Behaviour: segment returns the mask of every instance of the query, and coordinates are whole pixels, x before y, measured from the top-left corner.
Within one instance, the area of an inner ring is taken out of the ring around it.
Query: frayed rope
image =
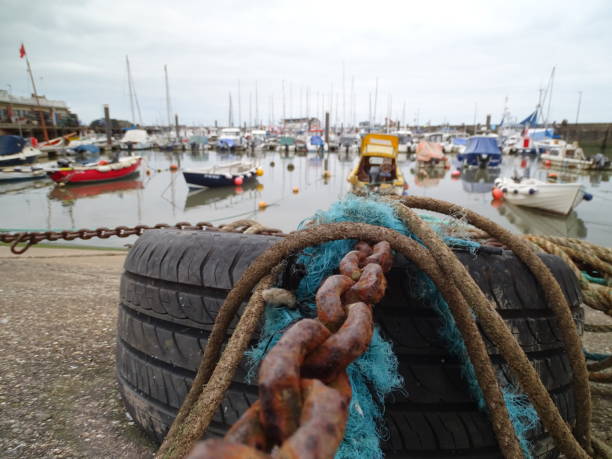
[[[336,459],[345,459],[359,457],[378,459],[383,457],[379,440],[388,438],[389,434],[384,427],[384,399],[390,392],[403,388],[403,381],[398,371],[398,362],[390,343],[382,338],[376,326],[371,343],[366,352],[347,368],[353,392],[344,439],[336,453]],[[338,240],[305,249],[299,257],[297,262],[305,265],[307,273],[298,286],[296,297],[300,308],[292,310],[266,305],[262,330],[258,344],[247,353],[251,363],[249,378],[254,380],[260,362],[291,324],[302,318],[316,316],[314,298],[317,290],[325,278],[337,271],[339,262],[346,253],[352,249],[356,241],[350,240]],[[463,374],[472,396],[482,411],[487,412],[486,405],[461,335],[457,328],[448,306],[431,280],[415,268],[413,279],[415,284],[408,291],[418,292],[420,300],[430,302],[440,314],[443,324],[439,332],[450,353],[461,361]],[[343,200],[334,203],[328,211],[320,211],[302,223],[300,227],[336,222],[358,222],[387,227],[418,241],[417,237],[408,231],[391,206],[371,198],[362,198],[350,195]],[[515,387],[507,386],[502,389],[511,420],[525,456],[530,458],[529,443],[525,434],[538,423],[537,413],[524,395],[519,393]],[[470,240],[447,236],[444,222],[427,217],[447,244],[466,248],[473,253],[481,245]]]

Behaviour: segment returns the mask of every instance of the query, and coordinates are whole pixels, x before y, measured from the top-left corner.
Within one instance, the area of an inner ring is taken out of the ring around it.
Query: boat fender
[[[106,166],[101,166],[97,167],[97,170],[100,172],[107,172],[111,171],[111,166],[105,165]]]
[[[235,178],[234,179],[234,184],[237,186],[239,186],[243,184],[243,178],[239,176]]]
[[[583,199],[586,201],[591,201],[593,198],[593,194],[586,192],[585,192],[583,196]]]
[[[502,191],[504,194],[508,192],[508,190],[505,186],[503,189],[502,187]]]
[[[528,193],[530,195],[532,195],[536,193],[537,191],[537,189],[533,188],[529,188]]]
[[[492,191],[492,196],[494,200],[500,200],[503,198],[503,194],[504,194],[502,190],[498,188],[493,188]]]
[[[224,174],[225,178],[230,179],[231,179],[234,177],[230,174]]]
[[[512,190],[512,193],[516,195],[517,193],[518,195],[519,190],[515,188],[515,189]]]

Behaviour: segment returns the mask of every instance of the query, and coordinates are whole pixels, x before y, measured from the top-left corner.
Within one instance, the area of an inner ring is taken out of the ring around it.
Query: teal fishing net
[[[384,339],[376,326],[369,349],[347,368],[353,392],[344,439],[335,455],[336,459],[369,458],[377,459],[384,457],[379,442],[389,435],[384,427],[384,398],[393,391],[402,389],[403,381],[398,371],[398,362],[390,343]],[[301,307],[296,309],[290,309],[267,305],[265,310],[263,326],[258,344],[247,353],[251,363],[250,379],[255,381],[258,365],[290,325],[304,317],[316,316],[315,294],[324,279],[337,271],[339,263],[343,256],[355,246],[356,240],[338,240],[305,249],[299,256],[297,262],[306,266],[306,274],[297,288],[296,297]],[[439,332],[451,352],[462,364],[462,370],[472,396],[477,401],[479,408],[486,412],[486,405],[461,335],[446,303],[431,280],[423,273],[414,268],[412,289],[420,300],[431,303],[440,314],[443,325]],[[418,240],[405,226],[390,205],[373,198],[364,198],[350,195],[344,199],[333,204],[328,211],[319,211],[312,217],[303,222],[299,227],[336,222],[358,222],[387,227],[414,239]],[[538,422],[537,414],[525,396],[512,387],[504,387],[503,392],[512,422],[526,457],[531,457],[526,433]],[[445,220],[426,215],[427,220],[449,245],[462,247],[473,252],[479,247],[478,243],[465,239],[448,236]]]

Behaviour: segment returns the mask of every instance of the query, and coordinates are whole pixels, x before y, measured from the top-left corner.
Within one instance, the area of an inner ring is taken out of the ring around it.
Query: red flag
[[[25,48],[23,44],[22,43],[19,50],[20,56],[20,58],[23,58],[26,54]]]

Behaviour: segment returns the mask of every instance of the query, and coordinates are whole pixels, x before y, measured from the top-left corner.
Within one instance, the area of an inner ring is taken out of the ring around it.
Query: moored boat
[[[446,168],[448,165],[448,159],[443,152],[443,148],[441,144],[434,142],[420,141],[416,148],[416,160],[418,164],[433,167],[437,167]]]
[[[43,168],[31,166],[27,166],[25,167],[0,168],[0,183],[8,182],[43,179],[47,177],[47,171]]]
[[[120,142],[121,149],[126,150],[144,150],[151,149],[153,145],[149,136],[146,130],[142,129],[128,129],[125,133],[123,137]]]
[[[261,175],[261,171],[254,162],[248,161],[238,161],[230,163],[226,163],[200,169],[188,169],[183,171],[183,175],[189,188],[210,188],[228,186],[239,186],[255,180],[257,175]]]
[[[469,138],[464,152],[458,155],[457,159],[468,166],[475,166],[483,168],[488,167],[500,167],[502,160],[501,151],[497,143],[497,138],[485,136],[475,136]]]
[[[25,164],[29,164],[35,161],[41,153],[38,149],[29,144],[23,137],[14,135],[0,135],[0,167],[11,166]]]
[[[104,161],[86,165],[64,167],[48,172],[50,178],[58,183],[71,184],[98,182],[121,179],[127,177],[137,172],[143,157],[137,156],[120,158],[117,162],[111,163]]]
[[[510,178],[499,178],[495,180],[494,198],[503,196],[504,200],[516,205],[541,209],[550,212],[563,215],[567,215],[583,200],[590,200],[593,196],[586,192],[583,186],[578,183],[549,183],[534,179],[530,179],[522,178],[518,179]],[[497,190],[501,190],[501,194]]]
[[[358,163],[349,175],[347,179],[356,189],[366,189],[386,193],[401,193],[405,184],[404,177],[397,163],[398,147],[398,136],[379,134],[368,134],[362,138],[361,149],[361,155]]]
[[[612,162],[602,154],[598,154],[591,158],[587,158],[582,150],[577,143],[569,144],[560,140],[560,142],[548,144],[546,151],[540,155],[540,159],[555,167],[589,170],[612,170]]]

